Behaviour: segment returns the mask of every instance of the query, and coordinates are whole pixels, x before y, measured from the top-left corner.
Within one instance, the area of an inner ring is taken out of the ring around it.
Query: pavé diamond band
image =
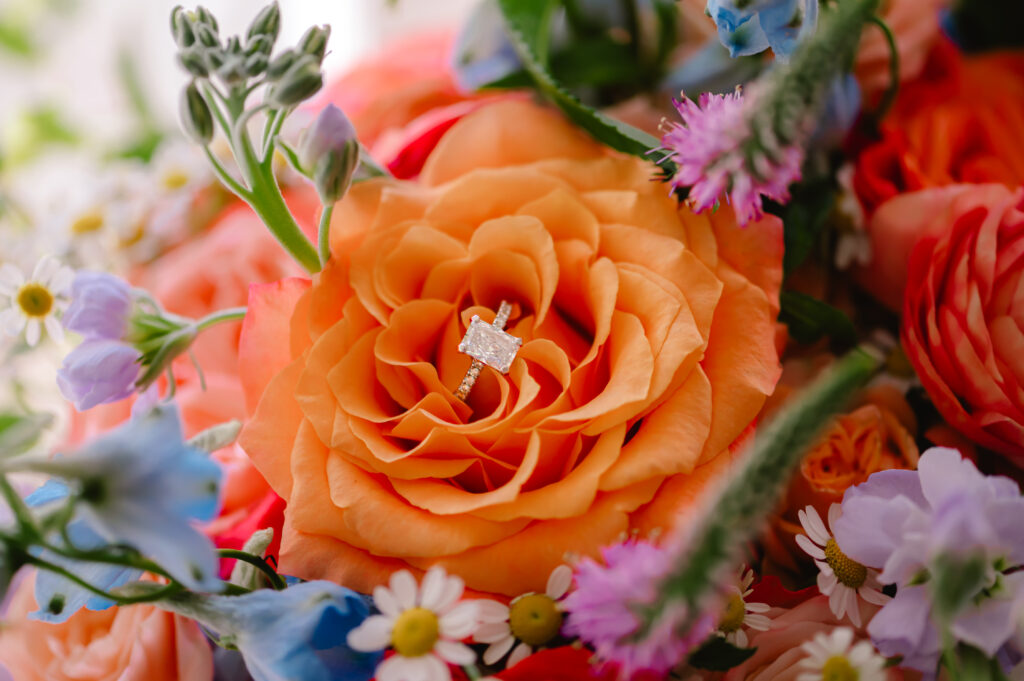
[[[508,372],[523,340],[510,335],[503,330],[512,311],[512,305],[506,301],[502,301],[493,323],[489,324],[474,315],[464,337],[458,347],[459,351],[473,358],[472,364],[455,392],[455,396],[465,402],[484,366],[489,366],[504,374]]]

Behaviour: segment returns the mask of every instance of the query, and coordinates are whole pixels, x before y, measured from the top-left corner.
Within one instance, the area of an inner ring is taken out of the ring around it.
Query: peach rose
[[[1022,278],[1024,255],[1024,188],[1011,191],[997,185],[980,186],[955,197],[947,213],[951,219],[940,232],[920,239],[910,256],[902,324],[902,343],[927,392],[948,423],[978,444],[1006,455],[1018,466],[1024,465],[1024,375],[1021,358],[1024,347],[1024,300]]]
[[[38,609],[33,596],[34,579],[30,577],[21,582],[12,595],[0,639],[0,663],[19,681],[211,681],[213,677],[213,662],[210,644],[195,622],[148,605],[117,607],[95,612],[83,609],[61,624],[54,624],[28,619],[26,615]]]
[[[905,192],[960,183],[1002,183],[1012,188],[1024,183],[1024,52],[989,53],[979,56],[963,56],[948,40],[937,43],[922,77],[903,85],[894,107],[883,123],[881,140],[863,150],[858,158],[854,187],[869,213],[892,197]]]
[[[753,656],[725,674],[724,681],[795,681],[805,671],[796,664],[807,655],[801,648],[802,644],[813,639],[818,632],[828,634],[842,626],[852,628],[848,621],[839,622],[830,610],[827,597],[818,595],[803,602],[792,609],[774,608],[766,614],[772,619],[772,627],[764,632],[750,631],[749,646],[757,649]],[[886,671],[889,681],[901,681],[904,677],[903,672],[892,667]],[[860,606],[868,621],[878,607],[863,602]],[[863,630],[857,632],[857,640],[867,639]]]
[[[419,181],[374,180],[356,185],[334,211],[330,263],[314,280],[290,279],[253,289],[242,337],[241,364],[248,404],[256,410],[240,442],[286,505],[281,569],[304,578],[328,578],[365,592],[399,568],[443,565],[479,591],[513,594],[538,589],[567,551],[591,554],[626,530],[670,526],[730,459],[723,455],[756,415],[780,373],[773,338],[781,271],[781,226],[774,217],[740,230],[727,207],[708,217],[680,208],[655,181],[649,163],[612,154],[550,110],[519,100],[494,103],[466,116],[447,133],[427,161]],[[471,362],[456,349],[472,315],[491,320],[502,298],[516,305],[508,330],[524,342],[507,376],[485,369],[465,404],[452,395]]]

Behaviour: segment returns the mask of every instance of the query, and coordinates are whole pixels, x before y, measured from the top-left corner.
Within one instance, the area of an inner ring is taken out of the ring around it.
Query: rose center
[[[405,611],[396,619],[392,634],[392,644],[396,652],[405,657],[419,657],[432,651],[439,636],[439,622],[436,614],[427,609],[417,607]]]
[[[549,642],[557,636],[562,625],[563,617],[554,600],[549,596],[542,594],[528,594],[515,599],[510,606],[509,622],[511,633],[518,639],[531,646],[539,646]]]
[[[741,628],[745,619],[746,609],[745,603],[741,595],[733,592],[730,596],[719,624],[719,630],[727,634],[735,632]]]
[[[853,667],[845,656],[838,655],[830,658],[823,664],[821,675],[822,681],[858,681],[859,677],[859,671]]]
[[[19,306],[26,315],[32,317],[44,317],[50,312],[53,306],[54,300],[53,296],[47,288],[37,283],[28,283],[19,290],[17,297],[17,302]]]
[[[859,589],[864,583],[867,576],[867,567],[851,559],[840,550],[834,538],[830,538],[827,542],[825,548],[825,560],[836,576],[839,582],[852,589]]]
[[[89,212],[80,216],[71,223],[70,230],[74,235],[82,235],[94,232],[100,229],[104,223],[103,216],[97,212]]]
[[[172,191],[183,187],[189,182],[189,176],[183,171],[175,169],[168,172],[162,177],[162,182],[165,188]]]

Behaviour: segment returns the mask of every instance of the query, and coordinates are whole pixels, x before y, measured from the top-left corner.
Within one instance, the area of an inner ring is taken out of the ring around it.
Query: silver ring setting
[[[464,337],[458,347],[459,351],[473,358],[473,362],[454,394],[462,401],[466,400],[484,366],[488,366],[504,374],[508,373],[522,343],[522,339],[512,336],[503,330],[512,311],[512,305],[506,301],[502,301],[497,312],[494,322],[489,324],[474,315]]]

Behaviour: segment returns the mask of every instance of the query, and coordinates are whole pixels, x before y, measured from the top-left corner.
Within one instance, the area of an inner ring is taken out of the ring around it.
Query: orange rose
[[[870,213],[887,200],[901,193],[959,183],[1002,183],[1012,188],[1024,183],[1024,54],[1019,52],[991,53],[980,56],[965,57],[947,40],[936,45],[925,71],[918,80],[904,84],[894,107],[883,124],[881,140],[865,149],[858,158],[854,187]]]
[[[613,155],[552,111],[519,100],[491,104],[462,119],[440,140],[417,183],[377,179],[356,185],[335,210],[331,236],[332,261],[312,282],[296,278],[254,289],[242,334],[241,364],[248,405],[256,408],[240,442],[287,505],[281,559],[282,570],[306,578],[327,578],[366,592],[396,569],[441,564],[479,591],[513,594],[538,589],[567,551],[589,554],[632,527],[644,531],[673,524],[713,476],[728,465],[728,446],[749,426],[780,373],[773,338],[781,260],[781,226],[774,217],[740,230],[728,208],[700,217],[678,207],[641,160]],[[486,368],[465,405],[452,394],[471,362],[456,349],[472,314],[491,320],[502,298],[517,306],[508,330],[524,342],[506,377]]]
[[[30,577],[21,582],[12,595],[0,641],[0,663],[19,681],[210,681],[213,677],[212,651],[206,637],[195,622],[147,605],[113,607],[103,611],[81,610],[62,623],[53,624],[27,618],[28,613],[38,610],[33,595],[34,579]]]
[[[941,232],[920,239],[910,257],[903,314],[902,341],[907,354],[934,403],[948,423],[980,445],[1002,453],[1019,466],[1024,464],[1024,375],[1020,358],[1024,349],[1024,299],[1021,276],[1024,259],[1024,190],[1011,191],[996,185],[983,185],[957,195],[945,213],[951,219]]]

